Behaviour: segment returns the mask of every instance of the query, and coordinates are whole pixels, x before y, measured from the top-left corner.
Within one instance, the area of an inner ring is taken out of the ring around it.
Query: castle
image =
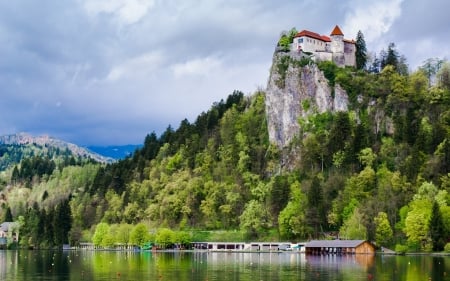
[[[332,31],[329,37],[325,35],[320,35],[317,33],[306,30],[303,30],[294,36],[291,46],[291,51],[301,53],[311,53],[314,60],[319,61],[332,61],[339,66],[355,66],[356,64],[355,56],[356,48],[355,41],[344,39],[344,35],[337,24]]]

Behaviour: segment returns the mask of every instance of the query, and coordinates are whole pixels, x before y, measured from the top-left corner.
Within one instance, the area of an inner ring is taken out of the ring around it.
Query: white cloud
[[[154,6],[154,0],[87,0],[82,4],[89,15],[96,16],[101,13],[112,14],[120,24],[133,24],[137,22],[141,19],[147,14],[148,10]]]
[[[149,52],[129,59],[113,67],[109,73],[106,78],[107,81],[115,81],[124,78],[134,78],[143,77],[151,74],[154,70],[159,68],[164,61],[164,57],[162,53],[158,52]]]
[[[348,4],[349,8],[349,12],[346,14],[345,19],[344,29],[348,38],[355,38],[359,29],[363,32],[367,42],[373,42],[380,38],[383,34],[387,33],[394,22],[400,16],[402,11],[401,6],[403,0],[368,1],[363,1],[353,0]]]
[[[183,63],[179,63],[172,66],[173,75],[178,78],[182,76],[186,76],[190,75],[195,76],[204,76],[216,71],[221,68],[222,64],[221,60],[213,57],[205,57],[207,58],[196,59],[188,61]]]

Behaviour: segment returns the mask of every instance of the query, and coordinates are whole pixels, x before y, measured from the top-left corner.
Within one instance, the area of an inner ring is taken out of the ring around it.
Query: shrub
[[[444,251],[450,253],[450,243],[447,243],[444,248]]]
[[[406,245],[396,244],[395,247],[395,251],[400,254],[403,254],[407,252],[408,250],[408,246]]]

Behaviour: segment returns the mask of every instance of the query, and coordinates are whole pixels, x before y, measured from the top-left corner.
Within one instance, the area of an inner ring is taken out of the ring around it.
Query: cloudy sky
[[[407,57],[410,68],[414,69],[429,57],[450,58],[450,0],[344,0],[340,1],[302,0],[80,0],[51,1],[16,0],[0,2],[0,135],[22,132],[38,135],[45,134],[82,145],[142,144],[145,135],[153,131],[160,135],[169,124],[176,128],[182,119],[187,118],[193,123],[200,112],[208,110],[213,102],[223,100],[236,89],[248,94],[266,86],[274,48],[281,31],[295,27],[299,30],[306,29],[328,35],[336,23],[340,25],[347,39],[354,38],[358,30],[363,30],[369,51],[378,51],[394,41],[399,52]]]

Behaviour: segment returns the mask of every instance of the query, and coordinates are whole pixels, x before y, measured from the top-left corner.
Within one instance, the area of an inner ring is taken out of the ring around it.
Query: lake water
[[[69,280],[73,281],[84,280],[172,280],[199,280],[203,281],[226,280],[250,280],[254,281],[285,280],[382,280],[429,281],[450,280],[450,257],[424,256],[368,256],[364,255],[342,256],[308,256],[296,253],[216,253],[198,252],[168,253],[134,252],[81,251],[0,251],[0,280]]]

